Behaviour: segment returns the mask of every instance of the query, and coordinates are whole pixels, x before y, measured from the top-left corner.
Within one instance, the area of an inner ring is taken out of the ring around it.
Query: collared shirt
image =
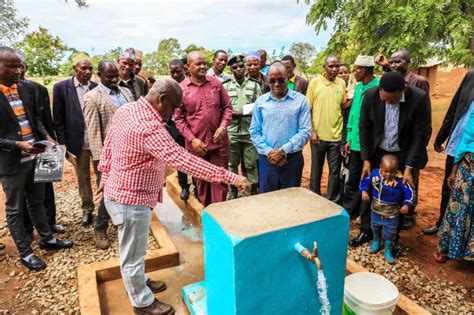
[[[104,184],[104,197],[122,204],[147,206],[153,209],[157,202],[162,202],[162,191],[165,178],[165,165],[169,165],[192,176],[214,183],[234,184],[237,176],[223,168],[212,165],[189,153],[175,142],[163,124],[163,119],[156,110],[145,98],[141,97],[137,102],[130,103],[117,110],[113,118],[112,124],[105,141],[101,160],[99,164],[99,170],[102,174],[101,180]]]
[[[344,81],[338,77],[334,81],[330,81],[323,76],[325,75],[319,75],[310,81],[306,95],[312,114],[312,125],[313,129],[317,134],[320,140],[336,142],[341,140],[343,125],[343,120],[341,106],[345,99],[346,86]]]
[[[119,89],[117,91],[110,89],[101,83],[99,83],[100,87],[109,95],[112,100],[117,106],[118,107],[120,107],[128,103],[128,102],[125,97]]]
[[[90,89],[90,81],[86,84],[84,85],[80,83],[76,77],[75,75],[73,79],[73,80],[75,88],[77,93],[78,99],[82,110],[84,107],[84,96]],[[83,150],[88,150],[90,147],[88,135],[85,124],[84,126],[84,139]]]
[[[302,94],[289,90],[286,96],[281,99],[276,99],[271,92],[262,95],[255,103],[250,130],[251,138],[259,154],[267,155],[270,151],[281,147],[287,153],[294,153],[302,150],[310,138],[311,128],[311,123],[309,107],[306,99]]]
[[[296,78],[296,74],[294,74],[293,77],[289,78],[288,81],[288,87],[289,89],[294,91],[295,84]]]
[[[470,116],[472,111],[474,111],[474,101],[472,101],[469,106],[467,110],[461,117],[453,130],[453,131],[448,142],[446,149],[446,154],[451,156],[454,157],[458,146],[465,131],[469,116]]]
[[[400,103],[405,102],[405,97],[403,93],[399,103],[392,104],[385,102],[385,110],[384,133],[378,147],[386,151],[391,152],[397,152],[401,150],[398,144],[398,128],[400,112]]]
[[[260,69],[260,73],[264,76],[267,77],[270,65],[269,67],[269,65],[265,65],[264,67]]]
[[[233,78],[224,82],[224,86],[230,98],[233,111],[242,114],[244,105],[250,104],[255,102],[257,98],[262,95],[259,83],[253,79],[245,78],[244,82],[240,86],[238,82]],[[232,120],[228,127],[228,133],[238,135],[249,135],[249,129],[251,121],[251,115],[237,117]]]
[[[212,67],[209,70],[208,68],[206,75],[211,76],[213,76],[220,80],[222,82],[224,82],[232,78],[231,75],[227,74],[228,73],[223,72],[219,75],[217,75],[214,71]]]
[[[177,128],[186,140],[187,149],[191,148],[190,144],[193,139],[198,138],[208,146],[208,150],[216,149],[228,145],[228,138],[227,136],[218,143],[213,143],[213,137],[216,130],[220,127],[227,128],[232,118],[232,108],[230,99],[221,82],[216,77],[206,76],[203,84],[199,85],[194,84],[189,77],[179,84],[183,91],[183,101],[181,105],[177,110],[174,116]]]
[[[374,77],[372,81],[365,85],[361,81],[356,85],[353,98],[348,121],[347,126],[347,136],[346,141],[350,142],[350,146],[351,150],[357,151],[361,151],[360,144],[360,132],[359,128],[360,114],[361,108],[365,93],[369,89],[373,87],[378,86],[379,82],[378,78]]]
[[[22,137],[22,141],[27,141],[31,143],[35,142],[33,131],[30,121],[29,121],[22,101],[19,94],[17,84],[14,84],[10,87],[0,84],[0,92],[2,92],[8,101],[10,105],[13,112],[17,118],[20,128],[20,132]],[[20,163],[22,163],[33,160],[36,156],[22,151],[21,159]]]

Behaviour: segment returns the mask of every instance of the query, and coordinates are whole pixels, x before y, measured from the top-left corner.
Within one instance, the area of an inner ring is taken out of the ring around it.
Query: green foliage
[[[39,27],[39,30],[27,34],[20,46],[24,50],[26,57],[26,61],[28,65],[28,71],[30,75],[39,75],[43,77],[47,76],[56,75],[59,73],[59,68],[60,62],[63,58],[64,54],[67,49],[66,45],[57,37],[52,36],[45,27]]]
[[[24,33],[28,27],[29,21],[27,18],[17,16],[17,11],[14,5],[14,1],[10,0],[0,0],[0,45],[14,45],[18,36]]]
[[[184,55],[183,57],[187,56],[188,53],[194,51],[199,51],[203,53],[205,57],[208,64],[209,65],[213,64],[212,63],[213,56],[214,52],[210,50],[208,50],[201,46],[199,46],[195,44],[189,44],[184,50]],[[231,54],[229,54],[229,52],[233,52],[229,49],[227,53],[231,56]]]
[[[449,61],[457,65],[462,64],[469,66],[474,66],[474,26],[473,19],[474,9],[472,0],[451,0],[447,1],[431,0],[320,0],[304,0],[311,7],[307,16],[307,22],[313,25],[317,33],[328,28],[328,21],[334,21],[334,31],[326,49],[326,53],[335,53],[341,55],[344,62],[349,63],[353,62],[357,54],[377,55],[381,53],[388,55],[399,49],[406,49],[412,53],[412,61],[415,65],[424,63],[427,59],[435,57]]]
[[[308,71],[310,67],[312,61],[315,57],[317,50],[314,46],[308,43],[299,42],[297,43],[293,43],[289,49],[290,53],[295,60],[296,65],[299,72],[304,74],[308,77]]]
[[[182,58],[183,52],[180,45],[178,40],[173,38],[170,38],[161,40],[158,46],[156,51],[145,55],[144,68],[145,70],[152,71],[154,74],[163,75],[168,73],[168,65],[171,60],[177,58]]]

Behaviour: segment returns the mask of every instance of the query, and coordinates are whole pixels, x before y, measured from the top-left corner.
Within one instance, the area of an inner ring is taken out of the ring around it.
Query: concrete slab
[[[77,271],[78,275],[78,280],[79,302],[81,310],[81,314],[100,314],[103,307],[104,299],[100,292],[99,287],[101,283],[106,283],[120,278],[119,258],[115,258],[107,261],[93,263],[79,267]],[[179,254],[176,247],[159,220],[154,213],[152,215],[152,220],[150,229],[159,246],[157,250],[148,251],[145,261],[145,270],[148,272],[175,266],[179,264]]]

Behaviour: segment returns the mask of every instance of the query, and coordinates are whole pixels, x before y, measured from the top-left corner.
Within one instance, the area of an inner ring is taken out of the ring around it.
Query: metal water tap
[[[318,270],[322,270],[322,264],[320,258],[319,260],[318,251],[318,246],[316,242],[314,242],[313,245],[313,252],[310,252],[307,248],[303,247],[302,248],[300,252],[301,255],[309,261],[313,263],[314,263]]]

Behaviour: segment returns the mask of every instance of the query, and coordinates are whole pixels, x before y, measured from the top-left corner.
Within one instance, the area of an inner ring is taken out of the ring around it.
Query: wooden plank
[[[166,186],[167,192],[170,197],[186,216],[192,220],[199,228],[202,228],[202,224],[201,217],[204,207],[197,199],[192,193],[188,200],[184,201],[180,199],[181,188],[178,182],[177,172],[174,172],[166,178]]]
[[[81,310],[81,314],[92,315],[101,314],[100,297],[98,287],[98,283],[115,280],[121,278],[120,269],[120,262],[118,258],[114,258],[109,260],[85,265],[78,267],[77,271],[78,277],[78,284],[79,302]],[[154,212],[150,216],[152,216],[150,228],[153,236],[159,245],[158,249],[148,251],[145,260],[145,272],[149,272],[167,268],[179,265],[179,254],[176,247]]]

